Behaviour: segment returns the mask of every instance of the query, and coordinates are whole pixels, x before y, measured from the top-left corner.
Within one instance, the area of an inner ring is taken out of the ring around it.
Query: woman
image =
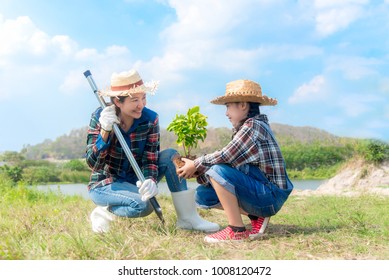
[[[226,115],[234,127],[234,134],[232,139],[222,150],[199,157],[193,161],[184,158],[185,165],[177,171],[180,177],[189,178],[197,171],[200,176],[196,179],[203,185],[197,188],[197,203],[204,208],[223,208],[227,217],[229,225],[223,230],[205,237],[205,241],[211,243],[230,241],[241,241],[247,239],[255,239],[263,234],[271,216],[277,213],[287,199],[292,190],[293,186],[288,177],[283,157],[269,124],[266,115],[260,114],[259,105],[276,105],[278,101],[263,95],[259,84],[248,80],[237,80],[227,84],[225,95],[212,100],[210,103],[226,105]],[[249,232],[245,227],[241,214],[248,215],[251,221],[251,229]]]
[[[179,180],[171,159],[177,152],[171,148],[160,152],[160,139],[158,114],[146,107],[146,92],[154,93],[157,86],[156,82],[144,84],[136,70],[112,74],[110,89],[100,92],[101,96],[110,97],[112,104],[103,109],[99,108],[92,114],[87,137],[87,143],[86,160],[92,172],[88,187],[90,197],[97,206],[90,215],[93,232],[108,232],[110,223],[116,216],[133,218],[147,216],[152,212],[152,206],[148,200],[158,194],[157,183],[165,175],[177,214],[177,227],[184,229],[212,232],[219,230],[219,225],[204,220],[197,214],[194,198],[194,190],[188,190],[186,180]],[[141,170],[145,178],[143,183],[139,182],[133,169],[112,129],[115,122],[119,126],[121,132]]]

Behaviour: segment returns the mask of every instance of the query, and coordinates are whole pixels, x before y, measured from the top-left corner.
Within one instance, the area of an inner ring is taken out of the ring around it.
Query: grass
[[[167,224],[163,227],[155,214],[143,218],[131,219],[119,218],[112,226],[109,234],[94,234],[91,230],[88,217],[94,206],[92,202],[76,196],[65,196],[54,193],[45,193],[21,186],[17,187],[7,187],[0,184],[0,259],[35,259],[74,260],[97,259],[111,260],[124,259],[149,260],[179,260],[210,259],[214,260],[235,259],[254,260],[258,259],[283,260],[338,259],[389,259],[389,197],[370,196],[350,197],[320,196],[291,196],[281,211],[271,219],[266,235],[260,240],[235,244],[207,244],[203,242],[204,233],[176,229],[175,224],[176,216],[170,197],[158,196]],[[227,222],[222,210],[200,210],[200,214],[210,220],[226,226]]]

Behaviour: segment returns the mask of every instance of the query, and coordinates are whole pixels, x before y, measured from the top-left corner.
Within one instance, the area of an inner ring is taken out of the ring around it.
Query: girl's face
[[[121,117],[129,118],[138,119],[141,117],[143,108],[146,106],[146,95],[145,91],[140,93],[135,93],[130,96],[126,98],[125,98],[123,103],[119,102],[115,102],[116,106],[120,107],[121,113]]]
[[[232,124],[234,128],[238,128],[238,125],[239,127],[241,121],[247,117],[249,109],[249,104],[246,102],[239,102],[237,103],[227,103],[226,106],[226,115],[229,120]]]

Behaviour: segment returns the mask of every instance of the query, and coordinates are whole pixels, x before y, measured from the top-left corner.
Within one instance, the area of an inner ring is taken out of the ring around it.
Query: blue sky
[[[360,0],[237,0],[157,0],[153,1],[127,0],[67,0],[0,0],[0,114],[1,126],[0,151],[10,150],[19,151],[26,144],[33,145],[68,133],[73,129],[88,125],[91,113],[98,105],[83,74],[85,70],[90,69],[99,88],[108,86],[111,74],[136,68],[145,81],[157,80],[161,83],[156,95],[148,97],[148,106],[159,113],[161,126],[165,128],[177,113],[185,113],[191,106],[200,105],[202,113],[208,116],[209,127],[231,126],[224,115],[225,107],[209,104],[211,99],[224,94],[226,82],[238,79],[250,79],[260,83],[265,94],[278,99],[279,103],[276,107],[263,107],[262,112],[268,115],[270,121],[297,126],[313,126],[341,136],[389,140],[389,0],[376,1]]]

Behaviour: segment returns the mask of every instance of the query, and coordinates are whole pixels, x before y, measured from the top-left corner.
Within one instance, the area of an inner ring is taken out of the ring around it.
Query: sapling
[[[206,126],[208,125],[206,116],[200,113],[200,106],[194,106],[188,110],[186,115],[180,114],[181,115],[176,114],[175,118],[172,121],[167,128],[167,131],[173,132],[177,137],[176,143],[180,146],[182,146],[184,154],[183,157],[194,160],[195,156],[191,154],[193,148],[197,147],[199,141],[204,141],[207,135],[207,130]],[[184,162],[181,160],[181,156],[173,160],[177,167],[184,166]]]

